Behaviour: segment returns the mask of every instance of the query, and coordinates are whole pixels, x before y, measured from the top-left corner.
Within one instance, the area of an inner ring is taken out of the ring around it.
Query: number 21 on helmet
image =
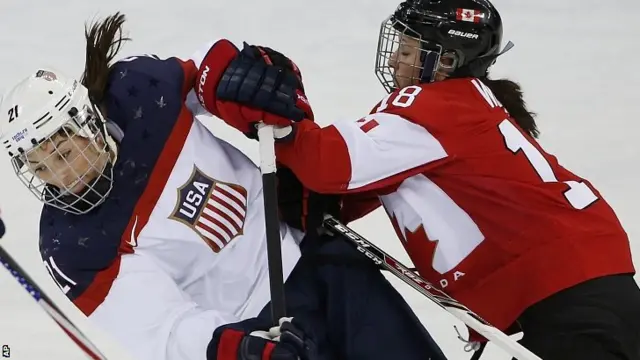
[[[67,77],[55,70],[45,69],[35,72],[15,85],[0,101],[0,143],[11,159],[14,171],[23,184],[41,201],[46,204],[74,214],[82,214],[91,210],[103,202],[111,190],[113,182],[113,165],[116,154],[115,146],[106,131],[106,121],[97,106],[90,101],[88,90],[76,80]]]

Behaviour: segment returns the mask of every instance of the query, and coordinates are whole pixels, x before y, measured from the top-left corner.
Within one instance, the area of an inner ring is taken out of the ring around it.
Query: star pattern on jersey
[[[133,119],[137,120],[144,118],[144,109],[141,105],[133,109]],[[139,97],[140,91],[138,87],[134,85],[127,88],[127,96],[132,97]],[[166,107],[168,105],[163,94],[155,101],[157,107],[161,109]],[[151,77],[147,83],[149,88],[157,88],[160,82],[157,78]],[[120,73],[122,79],[127,75],[125,70]]]
[[[159,108],[164,108],[167,104],[164,100],[164,96],[161,96],[159,100],[156,101],[156,105],[157,104]]]
[[[137,107],[139,108],[134,109],[134,114],[133,119],[142,119],[143,115],[143,110],[141,106]]]
[[[78,245],[82,247],[88,247],[87,244],[88,240],[90,239],[89,237],[81,236],[78,239]]]

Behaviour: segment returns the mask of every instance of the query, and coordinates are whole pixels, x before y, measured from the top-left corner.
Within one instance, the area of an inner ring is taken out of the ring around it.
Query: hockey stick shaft
[[[274,131],[272,126],[268,126],[261,124],[258,128],[258,132],[260,155],[260,168],[262,176],[267,248],[271,301],[271,310],[273,322],[277,325],[280,319],[286,315],[286,308],[284,286],[280,231],[280,223],[278,215],[277,184]]]
[[[339,233],[352,242],[360,252],[376,264],[386,269],[413,288],[454,316],[488,340],[493,342],[512,356],[519,360],[540,360],[542,359],[490,324],[465,306],[435,287],[395,259],[360,235],[330,215],[325,217],[324,226],[330,231]]]
[[[90,340],[76,327],[41,289],[36,283],[2,246],[0,246],[0,261],[9,272],[36,301],[45,311],[63,330],[91,359],[98,360],[107,359]]]

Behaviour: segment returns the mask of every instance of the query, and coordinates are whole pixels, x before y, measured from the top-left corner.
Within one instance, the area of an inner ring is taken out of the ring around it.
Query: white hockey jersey
[[[154,57],[135,57],[126,59],[113,66],[106,95],[107,116],[121,135],[113,189],[108,199],[96,210],[81,216],[69,215],[45,206],[41,220],[41,254],[47,268],[62,290],[91,321],[118,341],[134,358],[154,360],[205,359],[206,348],[215,329],[221,325],[256,316],[270,300],[261,176],[254,163],[233,146],[215,137],[195,116],[203,111],[191,90],[198,64],[206,51],[186,61],[175,58],[160,60]],[[303,234],[284,225],[281,229],[284,274],[286,279],[300,257],[299,243]]]

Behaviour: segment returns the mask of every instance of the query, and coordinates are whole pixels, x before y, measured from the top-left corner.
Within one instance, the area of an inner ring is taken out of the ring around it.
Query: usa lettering
[[[194,190],[191,190],[186,194],[185,199],[180,206],[179,212],[184,215],[191,219],[195,218],[198,213],[203,200],[208,192],[210,186],[208,184],[197,181],[193,183]]]

